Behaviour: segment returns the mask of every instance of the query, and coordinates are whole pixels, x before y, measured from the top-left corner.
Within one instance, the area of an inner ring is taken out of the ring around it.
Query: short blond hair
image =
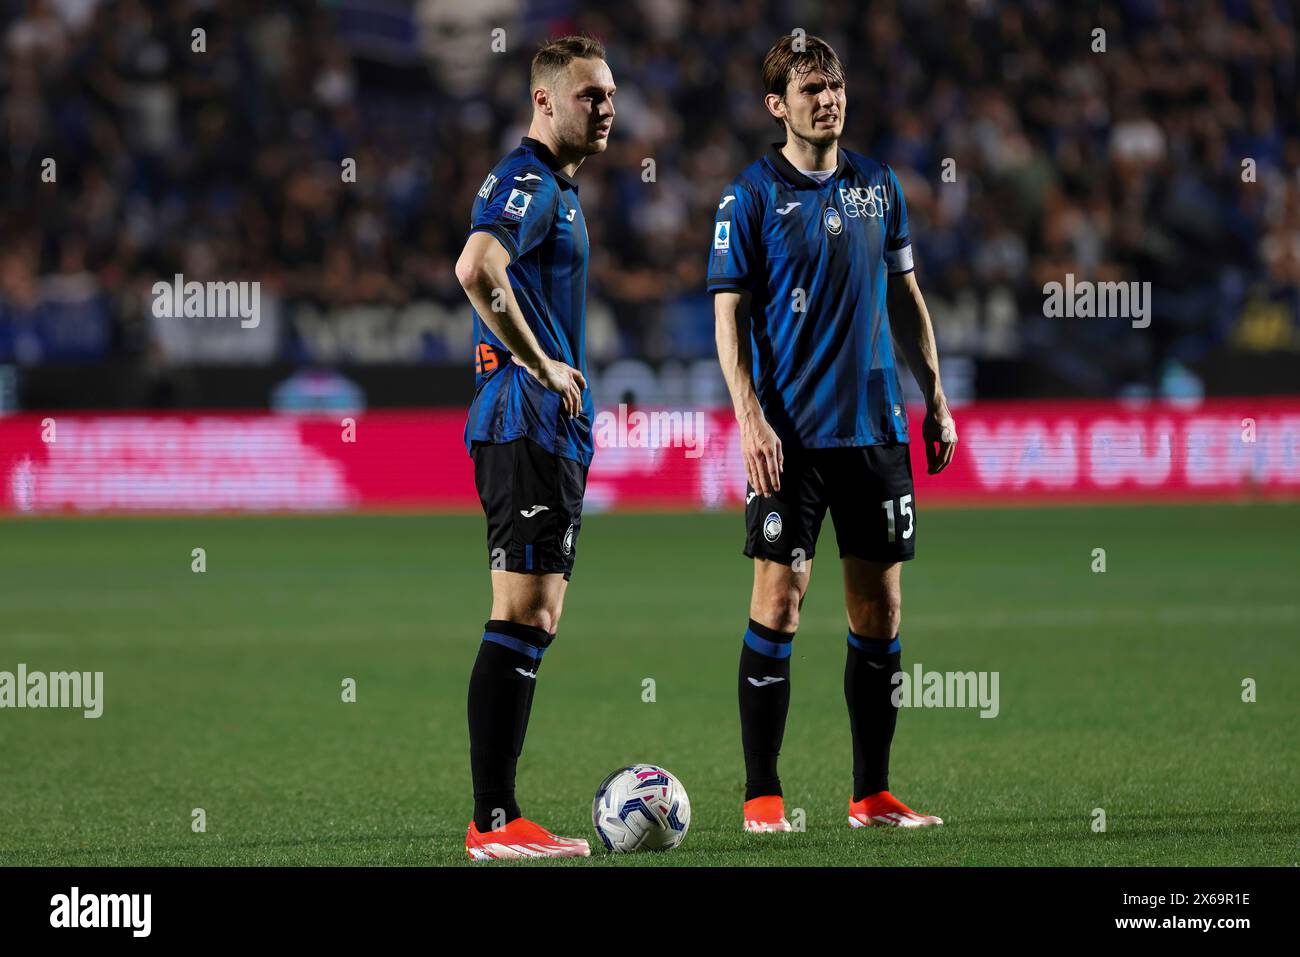
[[[539,49],[532,61],[530,79],[530,89],[534,90],[547,84],[575,59],[605,59],[605,48],[598,40],[585,36],[567,36],[546,42]]]

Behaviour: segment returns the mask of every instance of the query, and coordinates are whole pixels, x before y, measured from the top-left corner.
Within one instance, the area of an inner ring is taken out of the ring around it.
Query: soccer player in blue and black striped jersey
[[[942,389],[932,327],[915,278],[905,202],[899,182],[889,166],[839,147],[846,107],[844,72],[836,53],[821,39],[800,34],[779,39],[763,61],[766,109],[785,131],[785,140],[740,173],[721,195],[711,245],[707,284],[714,297],[718,351],[737,417],[748,478],[746,555],[754,560],[753,592],[740,657],[739,698],[746,776],[744,829],[757,832],[788,830],[777,766],[790,698],[790,656],[824,515],[830,511],[842,558],[848,626],[844,685],[853,740],[853,788],[849,806],[849,825],[928,826],[943,821],[911,810],[888,791],[888,763],[896,720],[892,676],[900,670],[900,563],[914,557],[917,515],[908,450],[908,422],[896,368],[894,342],[900,347],[925,397],[927,412],[921,429],[930,473],[942,471],[954,454],[957,432]]]
[[[528,136],[487,175],[473,205],[470,233],[455,271],[474,308],[476,390],[464,433],[487,522],[487,548],[494,599],[470,679],[468,709],[474,814],[466,839],[467,854],[474,860],[588,855],[586,841],[559,837],[522,816],[515,794],[515,769],[522,749],[542,655],[554,639],[576,551],[587,472],[593,453],[593,403],[585,380],[584,335],[588,240],[574,175],[585,158],[604,151],[614,115],[614,84],[601,44],[586,37],[568,37],[545,44],[533,59],[530,86],[534,111]]]

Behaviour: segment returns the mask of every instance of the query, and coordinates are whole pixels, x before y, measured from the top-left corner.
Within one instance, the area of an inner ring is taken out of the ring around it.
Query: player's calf
[[[493,618],[486,624],[469,683],[468,706],[471,768],[474,794],[474,819],[480,831],[492,830],[520,817],[521,811],[515,796],[515,774],[529,719],[542,657],[554,637],[541,628]]]
[[[746,801],[773,796],[779,801],[781,793],[778,762],[790,701],[790,658],[794,633],[778,631],[751,619],[743,637],[739,668],[739,701],[742,744],[746,769]]]

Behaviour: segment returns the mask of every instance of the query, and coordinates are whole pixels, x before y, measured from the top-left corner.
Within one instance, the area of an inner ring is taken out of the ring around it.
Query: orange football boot
[[[779,795],[765,795],[743,802],[744,831],[755,833],[788,832],[792,831],[792,826],[784,815],[783,797]]]
[[[479,831],[472,820],[469,825],[465,846],[469,858],[478,861],[504,859],[523,859],[557,857],[585,857],[590,855],[589,844],[584,840],[559,837],[537,824],[522,817],[518,817],[500,828],[483,833]]]
[[[913,811],[887,791],[881,791],[866,797],[859,801],[850,801],[848,822],[851,827],[880,826],[905,827],[909,828],[942,825],[943,821],[938,817],[919,814]]]

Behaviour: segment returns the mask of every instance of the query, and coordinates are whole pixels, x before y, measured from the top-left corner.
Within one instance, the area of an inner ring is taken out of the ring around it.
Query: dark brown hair
[[[534,90],[541,86],[545,86],[549,80],[575,59],[605,59],[605,48],[598,40],[584,36],[567,36],[546,42],[539,49],[532,61],[530,79],[530,90]]]
[[[765,56],[762,67],[762,80],[767,93],[784,96],[790,79],[817,70],[825,74],[829,80],[844,82],[844,73],[842,63],[831,46],[819,37],[801,34],[797,36],[785,34],[775,43]],[[801,41],[802,50],[795,50],[795,40]]]

